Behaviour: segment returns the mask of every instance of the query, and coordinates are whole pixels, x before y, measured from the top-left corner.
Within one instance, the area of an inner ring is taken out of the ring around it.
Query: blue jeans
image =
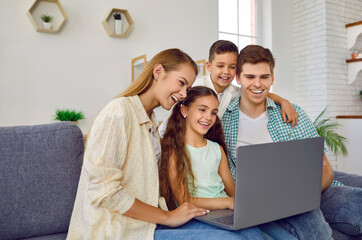
[[[285,229],[280,226],[274,222],[270,222],[265,224],[259,225],[258,226],[262,231],[266,240],[272,239],[279,240],[298,240],[298,238],[290,233]]]
[[[320,209],[316,209],[316,210],[286,218],[280,220],[274,221],[279,225],[295,236],[297,239],[304,240],[322,240],[320,239],[327,240],[332,240],[332,231],[330,227],[326,221]]]
[[[161,225],[157,225],[154,237],[155,240],[182,239],[205,239],[209,240],[220,239],[235,239],[256,240],[263,239],[270,240],[274,239],[283,240],[291,240],[296,239],[290,234],[282,228],[276,224],[270,223],[261,225],[256,227],[252,227],[245,229],[234,231],[230,231],[219,228],[196,220],[192,220],[181,227],[176,228],[172,228],[165,226]]]
[[[327,222],[329,223],[331,227],[338,230],[343,233],[351,235],[362,235],[362,188],[345,186],[332,186],[325,190],[322,194],[321,205],[321,209]]]

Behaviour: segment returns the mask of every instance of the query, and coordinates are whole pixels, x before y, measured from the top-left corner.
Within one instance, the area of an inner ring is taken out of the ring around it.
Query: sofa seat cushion
[[[60,233],[58,234],[46,235],[42,236],[29,238],[23,239],[21,240],[66,240],[67,234],[68,233]]]
[[[355,174],[351,174],[343,172],[335,171],[334,172],[334,176],[335,180],[337,180],[345,185],[355,187],[362,188],[362,176]]]
[[[67,232],[75,198],[79,179],[84,150],[83,135],[78,126],[70,122],[57,123],[31,126],[0,127],[0,212],[1,216],[0,227],[0,239],[18,239]]]

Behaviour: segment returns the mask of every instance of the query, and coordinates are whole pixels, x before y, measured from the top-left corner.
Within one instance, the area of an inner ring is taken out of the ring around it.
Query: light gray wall
[[[333,0],[311,0],[299,1],[295,0],[295,29],[294,33],[295,37],[295,55],[296,93],[297,99],[301,106],[311,115],[313,120],[328,105],[327,112],[329,116],[334,117],[341,114],[354,115],[360,115],[362,112],[362,102],[359,96],[359,91],[362,90],[362,74],[358,75],[354,83],[350,85],[347,84],[348,75],[346,59],[350,58],[350,52],[347,48],[347,33],[346,24],[361,20],[362,4],[360,0],[341,1]]]
[[[40,124],[51,122],[56,108],[70,108],[84,111],[87,119],[79,123],[83,133],[87,133],[91,123],[101,107],[127,87],[131,82],[131,59],[143,54],[147,54],[147,59],[151,59],[156,53],[167,48],[177,47],[183,50],[196,60],[207,58],[210,45],[218,38],[218,9],[217,0],[188,0],[178,1],[156,0],[135,0],[131,1],[121,0],[92,1],[82,0],[60,0],[68,18],[62,29],[56,34],[40,33],[36,32],[26,14],[33,2],[28,0],[19,0],[15,1],[0,1],[0,126]],[[134,21],[134,27],[127,38],[112,38],[107,35],[101,23],[111,8],[127,9]]]
[[[295,102],[294,68],[294,50],[293,43],[294,45],[293,30],[293,21],[294,17],[293,10],[294,6],[293,1],[277,0],[260,0],[262,29],[261,28],[262,35],[261,44],[271,50],[276,60],[275,73],[275,80],[272,88],[273,92],[287,99],[291,102]]]

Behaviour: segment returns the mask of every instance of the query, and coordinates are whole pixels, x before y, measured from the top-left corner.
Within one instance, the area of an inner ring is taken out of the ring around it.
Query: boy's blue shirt
[[[319,136],[312,122],[303,109],[296,105],[292,104],[299,116],[297,125],[293,128],[292,128],[291,124],[287,124],[283,122],[282,115],[281,106],[276,104],[271,98],[266,98],[266,108],[269,118],[267,127],[273,141],[276,142],[296,140],[308,138],[319,137]],[[236,168],[236,146],[238,134],[239,118],[239,106],[240,96],[230,103],[225,112],[221,120],[223,129],[224,130],[225,140],[228,150],[228,157],[229,165],[232,176],[235,182]],[[333,181],[332,185],[343,185],[336,181]]]

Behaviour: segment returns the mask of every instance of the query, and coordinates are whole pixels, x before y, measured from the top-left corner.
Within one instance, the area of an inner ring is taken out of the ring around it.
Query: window
[[[218,0],[219,6],[219,39],[232,41],[241,49],[247,45],[252,44],[257,44],[258,42],[257,30],[256,21],[256,0]]]

